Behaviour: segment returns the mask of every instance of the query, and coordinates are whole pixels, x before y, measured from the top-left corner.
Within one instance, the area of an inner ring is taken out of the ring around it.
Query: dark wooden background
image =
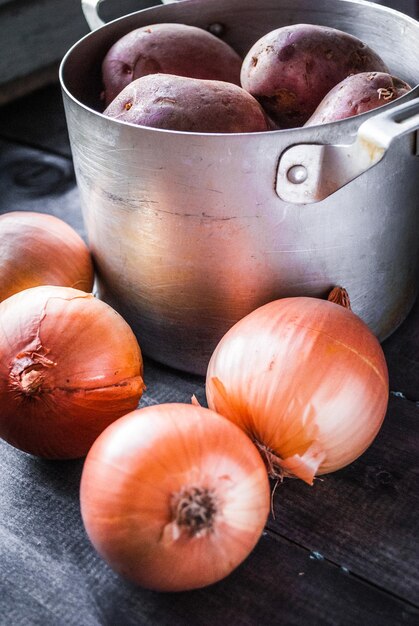
[[[406,321],[384,344],[390,374],[391,392],[388,411],[382,430],[369,450],[351,466],[316,481],[312,488],[296,480],[286,480],[276,491],[274,509],[260,543],[247,560],[229,578],[205,589],[181,594],[160,594],[140,589],[119,578],[95,553],[85,535],[79,512],[78,489],[83,461],[49,463],[20,452],[0,441],[0,624],[9,625],[168,625],[257,625],[261,624],[390,626],[419,623],[419,301]],[[33,210],[52,213],[66,220],[85,236],[59,88],[56,84],[0,108],[0,213],[15,210]],[[146,360],[145,379],[148,389],[141,402],[141,406],[167,401],[189,401],[193,393],[204,402],[204,379],[180,373]]]

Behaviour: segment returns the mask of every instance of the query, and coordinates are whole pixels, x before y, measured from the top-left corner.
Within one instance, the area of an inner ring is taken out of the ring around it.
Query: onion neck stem
[[[349,295],[346,289],[340,286],[336,286],[331,291],[328,296],[328,301],[338,304],[344,308],[351,309],[351,305]]]
[[[294,477],[294,475],[290,473],[284,468],[281,465],[281,458],[277,455],[269,448],[265,445],[258,441],[259,440],[254,439],[253,441],[259,451],[261,455],[268,473],[269,477],[273,479],[278,480],[282,482],[285,477]]]

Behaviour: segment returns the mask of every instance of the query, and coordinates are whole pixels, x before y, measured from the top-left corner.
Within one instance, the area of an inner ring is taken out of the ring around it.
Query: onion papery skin
[[[208,406],[240,426],[260,448],[273,477],[296,476],[312,484],[314,476],[335,471],[352,462],[365,451],[378,433],[385,415],[388,401],[388,373],[384,355],[379,342],[361,319],[351,311],[335,303],[308,297],[297,297],[278,300],[267,304],[252,312],[232,327],[220,341],[209,362],[206,381],[206,391]]]
[[[256,448],[244,433],[232,423],[206,408],[174,403],[146,407],[130,413],[107,428],[96,441],[87,455],[82,475],[80,496],[82,517],[88,535],[95,548],[114,570],[142,587],[158,591],[180,591],[203,587],[224,578],[247,557],[257,542],[265,525],[270,505],[269,484],[265,466]],[[179,523],[174,506],[180,494],[211,493],[215,509],[210,525],[195,529]]]
[[[92,291],[94,275],[92,261],[87,246],[75,230],[62,220],[52,215],[24,211],[20,212],[10,212],[0,216],[0,301],[22,290],[41,285],[54,285],[71,287],[88,292]]]
[[[111,422],[137,407],[144,388],[142,355],[137,341],[131,329],[122,317],[108,305],[87,293],[67,287],[41,286],[19,292],[0,303],[0,436],[12,445],[28,453],[51,459],[77,458],[86,455],[94,440]]]

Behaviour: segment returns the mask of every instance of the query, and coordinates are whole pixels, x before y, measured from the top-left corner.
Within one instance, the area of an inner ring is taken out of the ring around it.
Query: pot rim
[[[163,129],[146,126],[112,118],[87,105],[74,96],[66,84],[64,74],[66,65],[76,49],[85,41],[93,36],[98,32],[110,28],[116,23],[121,22],[135,15],[146,13],[151,10],[166,10],[167,5],[162,4],[132,12],[110,21],[97,29],[86,34],[70,47],[62,59],[59,68],[59,79],[62,92],[75,104],[90,114],[109,123],[113,123],[132,129],[138,129],[132,132],[141,132],[148,131],[152,133],[160,133],[167,135],[194,137],[208,137],[221,138],[273,136],[301,133],[302,129],[314,129],[326,134],[330,128],[334,128],[338,124],[347,130],[355,123],[359,125],[365,120],[373,116],[419,96],[419,79],[409,92],[393,101],[383,105],[377,109],[373,109],[351,117],[327,123],[284,129],[276,129],[261,131],[229,133],[216,133]],[[419,22],[414,18],[402,12],[385,5],[377,4],[368,0],[333,0],[336,2],[369,7],[373,10],[401,18],[418,28],[419,37]],[[189,3],[197,4],[200,0],[188,0]],[[183,3],[172,3],[169,7],[179,6]]]

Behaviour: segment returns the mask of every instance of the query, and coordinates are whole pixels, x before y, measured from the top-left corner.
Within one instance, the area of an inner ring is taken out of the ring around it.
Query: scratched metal
[[[280,297],[298,295],[325,296],[330,288],[339,283],[349,291],[353,308],[382,340],[404,320],[417,294],[419,263],[417,241],[419,228],[418,193],[418,159],[414,155],[414,132],[396,140],[378,164],[322,201],[312,204],[296,204],[279,199],[276,187],[279,158],[288,147],[300,144],[353,144],[360,123],[376,114],[372,112],[323,126],[251,134],[211,135],[166,131],[134,126],[107,118],[99,113],[100,63],[108,47],[124,33],[148,23],[175,21],[207,27],[215,23],[223,25],[226,41],[243,54],[264,33],[282,25],[299,22],[324,24],[355,34],[376,50],[395,74],[413,84],[419,84],[419,22],[379,5],[350,1],[330,0],[314,3],[307,0],[214,0],[207,2],[192,0],[144,10],[113,22],[93,32],[73,47],[64,61],[61,74],[68,126],[84,217],[98,272],[100,296],[121,312],[137,333],[145,353],[164,363],[190,372],[204,373],[210,355],[219,339],[234,322],[264,302]],[[419,96],[419,85],[399,101],[404,102]]]

